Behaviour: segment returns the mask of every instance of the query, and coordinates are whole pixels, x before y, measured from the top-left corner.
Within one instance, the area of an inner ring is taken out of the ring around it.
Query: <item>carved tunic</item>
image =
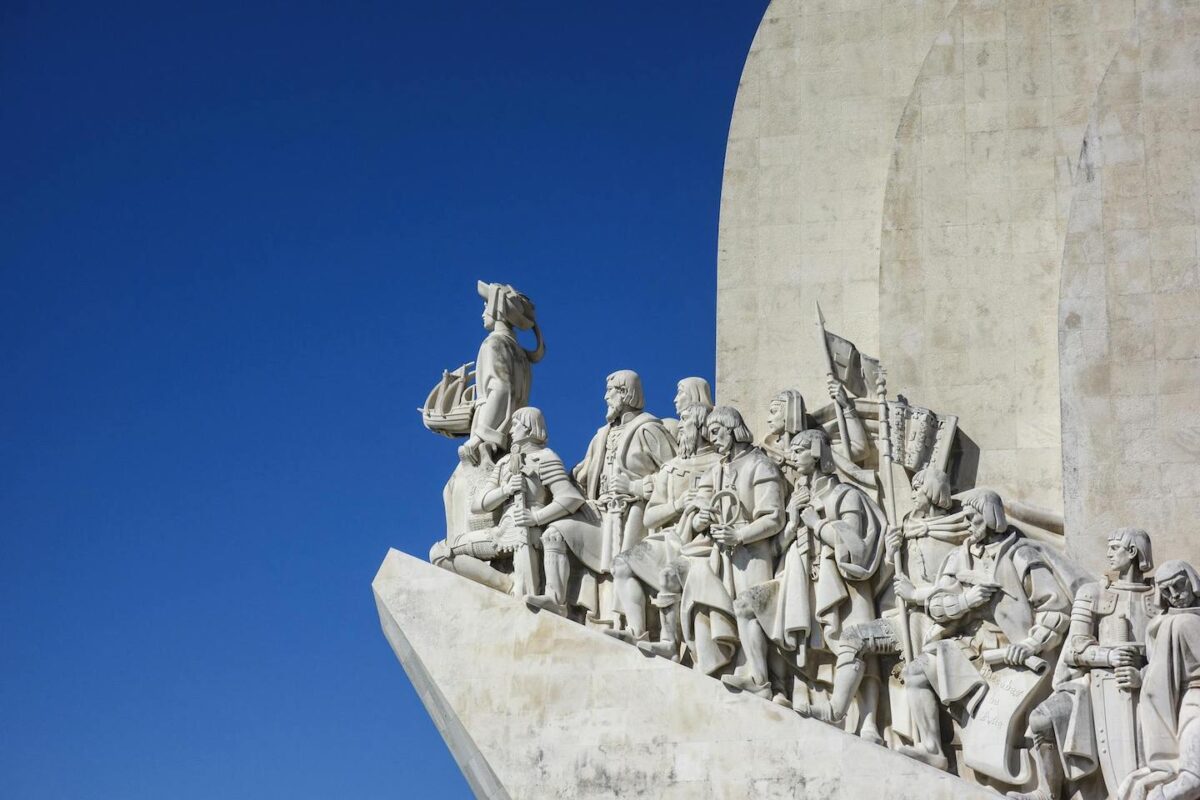
[[[875,618],[876,577],[882,561],[885,519],[882,511],[861,489],[825,475],[814,488],[813,506],[823,520],[813,535],[819,543],[817,561],[817,579],[815,583],[815,614],[826,639],[831,645],[836,643],[844,629],[850,625],[866,623]]]
[[[1200,775],[1200,748],[1181,748],[1182,739],[1195,737],[1194,727],[1200,719],[1200,608],[1169,609],[1151,622],[1148,631],[1149,660],[1145,672],[1139,713],[1147,767],[1168,771],[1187,770]]]
[[[493,330],[482,342],[477,356],[475,368],[476,398],[470,433],[500,450],[507,449],[509,427],[513,411],[528,404],[531,387],[531,367],[527,352],[520,346],[511,330]]]

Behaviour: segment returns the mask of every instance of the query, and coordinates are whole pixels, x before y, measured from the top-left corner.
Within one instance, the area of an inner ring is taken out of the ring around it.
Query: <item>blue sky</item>
[[[546,412],[553,446],[572,464],[603,417],[603,376],[617,367],[641,371],[652,411],[668,413],[677,377],[713,374],[716,235],[724,141],[741,68],[765,1],[561,3],[35,4],[18,0],[0,8],[0,271],[0,360],[7,372],[0,408],[0,796],[7,798],[465,797],[468,790],[381,634],[368,583],[389,546],[422,555],[441,534],[440,488],[454,463],[454,443],[424,431],[415,411],[441,370],[473,358],[482,335],[475,279],[510,282],[535,299],[549,352],[534,374],[533,402]]]

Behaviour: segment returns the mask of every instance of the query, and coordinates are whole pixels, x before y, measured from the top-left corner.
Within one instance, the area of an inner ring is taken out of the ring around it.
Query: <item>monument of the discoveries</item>
[[[444,534],[431,537],[428,561],[391,551],[373,583],[383,629],[478,797],[887,798],[1200,799],[1200,645],[1200,401],[1200,3],[1195,0],[774,0],[747,57],[730,129],[720,225],[716,382],[680,375],[672,417],[645,408],[640,376],[613,363],[604,395],[607,413],[586,453],[558,453],[532,387],[538,370],[551,370],[531,297],[504,283],[479,283],[485,330],[475,361],[442,376],[421,412],[426,428],[459,440],[456,460],[448,447]],[[533,332],[533,351],[518,342],[520,330]]]

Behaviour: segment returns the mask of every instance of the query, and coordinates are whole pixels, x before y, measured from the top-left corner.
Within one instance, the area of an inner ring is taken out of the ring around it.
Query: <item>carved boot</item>
[[[547,594],[531,595],[526,596],[525,601],[527,605],[534,609],[544,610],[565,617],[567,616],[568,610],[567,606],[558,602],[551,596]]]
[[[1033,752],[1039,786],[1031,792],[1009,792],[1006,796],[1011,800],[1060,800],[1060,794],[1064,779],[1062,764],[1052,743],[1035,741]]]
[[[544,555],[545,593],[525,596],[526,603],[532,608],[545,610],[565,617],[569,613],[565,603],[566,597],[566,587],[569,574],[569,561],[566,551],[566,546],[560,534],[552,529],[544,533],[542,538]]]
[[[920,745],[909,745],[905,744],[897,748],[897,752],[924,763],[944,771],[948,770],[948,760],[940,751],[931,751]]]
[[[721,677],[723,685],[734,691],[740,691],[752,694],[769,700],[771,696],[771,690],[768,682],[758,682],[751,675],[728,674]]]
[[[680,662],[679,644],[678,613],[679,595],[662,591],[652,601],[660,610],[660,640],[656,642],[642,641],[638,642],[637,646],[643,653],[669,659],[675,662]]]
[[[629,628],[603,628],[603,633],[626,643],[636,645],[640,648],[643,643],[648,643],[648,633],[644,631],[640,632],[636,632]]]

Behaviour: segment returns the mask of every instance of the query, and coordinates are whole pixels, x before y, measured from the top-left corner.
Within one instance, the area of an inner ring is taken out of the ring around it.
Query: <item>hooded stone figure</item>
[[[531,388],[531,365],[543,359],[545,347],[541,332],[536,321],[534,305],[528,298],[509,285],[479,281],[476,290],[486,302],[483,314],[483,325],[489,332],[480,347],[475,364],[476,398],[469,439],[460,449],[463,457],[472,463],[479,463],[482,448],[486,448],[493,459],[508,448],[508,431],[513,411],[528,404]],[[531,330],[535,333],[537,345],[533,351],[525,350],[517,340],[515,330]]]
[[[806,429],[806,410],[803,396],[798,389],[784,389],[772,400],[768,408],[767,425],[768,430],[759,447],[778,464],[783,465],[787,459],[788,449],[792,437]]]
[[[1200,796],[1200,575],[1192,565],[1180,560],[1170,560],[1159,566],[1154,576],[1163,613],[1150,622],[1147,631],[1147,663],[1142,680],[1138,719],[1141,730],[1145,766],[1130,774],[1123,782],[1118,792],[1119,800],[1138,800],[1161,797],[1173,800],[1193,800]]]

